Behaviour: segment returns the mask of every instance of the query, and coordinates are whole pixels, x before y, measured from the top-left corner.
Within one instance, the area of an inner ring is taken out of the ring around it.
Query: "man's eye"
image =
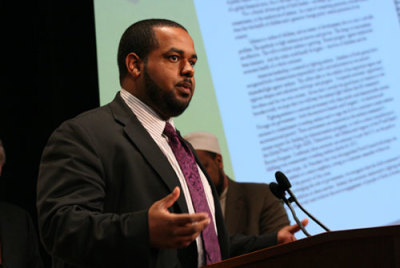
[[[194,67],[196,63],[195,61],[190,61],[191,66]]]
[[[174,62],[178,61],[179,57],[176,55],[172,55],[168,57],[170,58],[169,59]]]

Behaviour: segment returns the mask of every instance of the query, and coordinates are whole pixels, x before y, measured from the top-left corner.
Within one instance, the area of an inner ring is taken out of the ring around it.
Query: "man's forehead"
[[[160,26],[154,26],[153,30],[155,31],[153,32],[160,34],[173,35],[179,32],[180,33],[184,33],[190,37],[189,33],[183,28],[171,26],[166,25],[162,25]]]
[[[191,48],[194,52],[194,45],[193,41],[191,37],[187,32],[187,31],[181,28],[175,27],[166,26],[162,26],[160,27],[155,27],[154,30],[155,36],[156,36],[159,47],[163,47],[166,49],[173,49],[171,48],[180,49],[184,48],[186,49]]]

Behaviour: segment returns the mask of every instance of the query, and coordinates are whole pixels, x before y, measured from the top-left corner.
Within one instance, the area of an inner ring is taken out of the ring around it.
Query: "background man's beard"
[[[144,77],[145,85],[147,90],[147,94],[153,105],[157,107],[157,108],[164,116],[173,117],[177,116],[183,113],[190,103],[191,99],[186,102],[177,100],[173,91],[166,92],[161,89],[148,74],[146,66],[145,65],[144,72]]]
[[[224,189],[224,182],[225,178],[223,173],[222,170],[219,170],[219,175],[218,173],[219,177],[218,184],[214,186],[216,186],[216,190],[219,197],[221,195]]]

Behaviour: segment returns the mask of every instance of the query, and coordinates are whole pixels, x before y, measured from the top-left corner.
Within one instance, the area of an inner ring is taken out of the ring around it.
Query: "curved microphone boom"
[[[279,186],[283,191],[287,191],[290,196],[289,200],[288,198],[289,203],[291,202],[295,202],[299,208],[313,220],[321,227],[325,230],[329,232],[330,230],[306,210],[304,209],[290,189],[291,185],[289,181],[285,175],[282,172],[278,171],[275,173],[275,177],[277,181]]]
[[[271,191],[278,199],[282,199],[289,208],[296,222],[299,226],[302,231],[306,236],[310,236],[310,235],[306,230],[302,223],[301,222],[298,218],[293,208],[288,200],[285,196],[285,191],[281,186],[276,183],[273,182],[269,184],[269,186]]]

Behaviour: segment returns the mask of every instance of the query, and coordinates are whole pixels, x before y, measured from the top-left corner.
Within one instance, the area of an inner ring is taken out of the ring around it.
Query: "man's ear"
[[[143,68],[143,64],[142,66],[143,61],[136,53],[130,52],[126,57],[125,62],[128,73],[129,73],[135,78],[139,77]]]
[[[215,160],[217,164],[220,169],[223,169],[223,163],[222,156],[220,154],[216,154],[215,159]]]

